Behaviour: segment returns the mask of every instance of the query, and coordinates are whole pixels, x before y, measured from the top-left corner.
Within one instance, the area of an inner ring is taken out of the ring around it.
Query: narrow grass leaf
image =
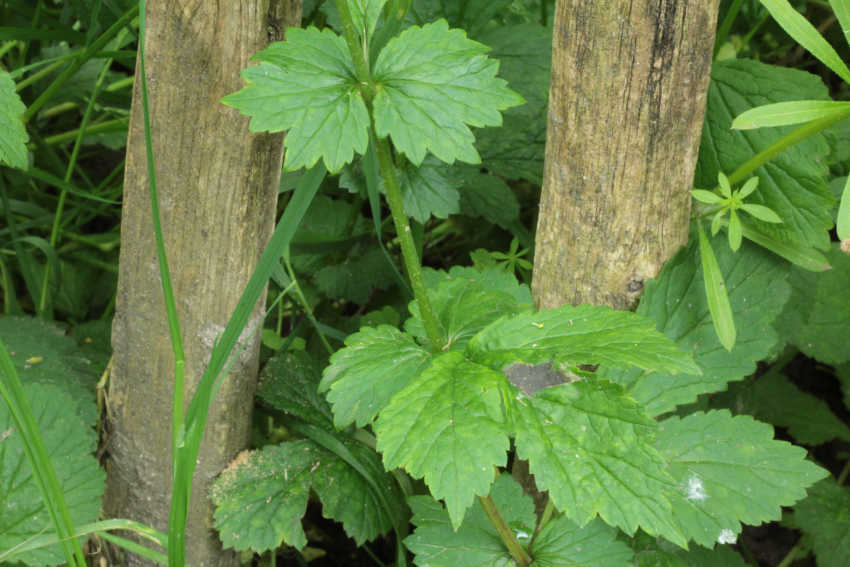
[[[843,191],[840,203],[837,221],[837,232],[839,239],[843,241],[850,238],[850,178],[849,176],[847,182]]]
[[[714,252],[701,224],[697,220],[701,254],[705,283],[705,288],[708,300],[709,307],[718,337],[725,348],[731,351],[736,341],[736,332],[731,308],[723,279]]]
[[[743,236],[804,269],[815,272],[819,272],[829,269],[829,262],[825,256],[812,248],[799,243],[789,242],[780,242],[762,233],[752,225],[746,222],[741,221],[741,231]],[[723,224],[728,224],[727,220],[723,219]]]
[[[732,123],[732,128],[740,130],[790,125],[804,123],[838,114],[850,108],[850,103],[846,102],[822,101],[799,101],[778,103],[754,108],[738,116]]]
[[[830,4],[837,18],[846,40],[850,41],[849,33],[850,35],[850,0],[830,0]]]

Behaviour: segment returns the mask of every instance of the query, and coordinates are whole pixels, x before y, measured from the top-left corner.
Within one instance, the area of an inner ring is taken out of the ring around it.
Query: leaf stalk
[[[527,567],[531,564],[532,560],[528,553],[522,547],[517,540],[504,518],[499,511],[491,496],[478,496],[479,502],[498,533],[508,548],[509,553],[519,567]]]

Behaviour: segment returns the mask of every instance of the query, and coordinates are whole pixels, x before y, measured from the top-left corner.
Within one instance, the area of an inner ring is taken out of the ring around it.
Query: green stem
[[[798,542],[789,552],[777,566],[778,567],[789,567],[794,561],[802,548],[801,544]]]
[[[713,58],[715,58],[725,42],[729,32],[738,14],[743,3],[743,0],[735,0],[731,7],[729,9],[717,34],[713,52]]]
[[[850,474],[850,460],[848,460],[844,468],[840,474],[837,480],[837,484],[840,486],[844,484]]]
[[[86,134],[91,135],[103,133],[126,131],[128,127],[128,119],[124,118],[120,118],[100,123],[90,127],[85,130]],[[44,143],[49,146],[54,145],[73,140],[79,135],[80,129],[76,129],[71,131],[44,138]],[[36,149],[36,143],[29,143],[27,149],[32,150]]]
[[[534,541],[550,521],[555,510],[555,506],[551,497],[549,497],[543,512],[529,543],[529,549]]]
[[[510,554],[519,567],[527,567],[533,562],[531,558],[518,542],[515,537],[508,524],[498,510],[490,495],[484,497],[480,496],[478,498],[485,512],[503,541],[507,546]]]

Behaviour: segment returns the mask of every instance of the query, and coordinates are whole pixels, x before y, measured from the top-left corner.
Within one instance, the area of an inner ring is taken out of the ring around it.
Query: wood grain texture
[[[186,352],[186,407],[206,366],[214,340],[223,330],[273,230],[283,149],[283,134],[248,134],[248,119],[218,101],[246,85],[239,74],[252,56],[273,41],[282,40],[285,27],[300,24],[301,0],[149,0],[147,14],[147,61],[149,100],[163,230]],[[109,396],[111,411],[107,492],[104,506],[109,517],[134,519],[166,532],[170,500],[173,361],[152,227],[139,78],[137,66],[126,166],[118,292],[113,330],[114,363]],[[207,497],[208,484],[248,444],[260,346],[254,339],[237,360],[211,408],[193,486],[187,538],[187,563],[195,567],[239,565],[237,554],[223,551],[212,526],[213,508]],[[248,330],[262,320],[265,295],[258,304]],[[151,563],[129,553],[126,562],[132,567]]]
[[[539,309],[587,303],[633,311],[647,280],[656,276],[662,265],[687,239],[691,187],[701,135],[719,0],[558,0],[554,21],[553,58],[544,177],[537,234],[534,276],[534,298]]]

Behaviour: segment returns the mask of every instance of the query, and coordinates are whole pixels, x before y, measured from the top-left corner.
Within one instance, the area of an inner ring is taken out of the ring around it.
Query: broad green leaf
[[[382,20],[384,6],[388,0],[347,0],[355,28],[367,45],[370,43],[376,26]],[[327,15],[327,23],[335,29],[339,34],[343,32],[340,18],[334,0],[326,0],[320,7],[321,11]]]
[[[836,223],[838,236],[841,241],[844,241],[850,238],[850,176],[849,176],[841,196],[839,209]]]
[[[840,487],[830,479],[821,481],[809,490],[809,497],[796,504],[794,517],[797,524],[804,532],[814,538],[814,550],[819,567],[845,567],[850,561],[850,487]]]
[[[673,417],[664,421],[653,445],[669,465],[668,471],[679,484],[679,491],[668,497],[685,536],[706,547],[713,547],[715,542],[728,543],[742,530],[741,523],[756,525],[781,518],[781,506],[789,506],[806,496],[805,489],[826,476],[827,472],[806,459],[806,450],[783,441],[774,441],[772,427],[755,421],[749,416],[732,417],[727,410],[699,412],[685,418]]]
[[[508,294],[515,298],[517,306],[531,307],[533,302],[529,285],[519,282],[515,276],[495,268],[487,268],[480,272],[470,267],[452,266],[448,272],[441,270],[435,270],[431,268],[424,268],[423,272],[428,288],[436,290],[442,281],[460,278],[474,281],[488,291],[499,291]]]
[[[819,445],[836,438],[850,442],[850,428],[834,414],[823,400],[800,390],[775,369],[757,378],[752,387],[752,399],[756,401],[757,408],[753,416],[757,419],[771,424],[775,426],[788,428],[788,432],[798,443],[806,445]]]
[[[360,93],[352,60],[346,42],[327,28],[322,33],[312,27],[305,30],[292,27],[286,30],[286,42],[275,42],[252,58],[261,61],[260,65],[243,70],[242,75],[250,86],[224,98],[222,102],[251,117],[250,128],[252,132],[278,132],[287,130],[285,168],[290,171],[304,167],[311,168],[321,157],[330,173],[336,173],[343,165],[352,161],[355,151],[361,155],[365,152],[368,140],[369,116]]]
[[[717,545],[713,550],[697,545],[691,545],[687,551],[676,546],[660,538],[653,538],[643,532],[639,532],[632,538],[620,538],[635,552],[636,567],[746,567],[743,557],[727,545]]]
[[[664,495],[676,490],[676,484],[666,471],[666,465],[655,449],[650,446],[658,426],[636,401],[626,396],[621,387],[606,380],[585,377],[572,383],[546,388],[529,398],[512,386],[512,413],[516,434],[515,442],[519,458],[526,459],[540,491],[548,491],[557,508],[580,525],[585,525],[598,514],[607,523],[632,534],[640,527],[654,535],[660,535],[685,547],[686,542],[675,522],[670,505]]]
[[[489,326],[470,341],[467,347],[467,355],[477,362],[502,369],[515,362],[536,364],[553,360],[557,357],[573,365],[602,363],[617,368],[636,366],[649,370],[700,373],[699,369],[689,357],[661,334],[654,331],[654,322],[627,312],[612,310],[608,307],[584,305],[578,307],[566,306],[547,311],[528,310],[514,317],[504,317]]]
[[[404,541],[406,547],[416,555],[414,563],[422,567],[511,567],[515,565],[500,537],[478,501],[467,511],[459,528],[455,530],[448,513],[441,504],[428,496],[414,496],[407,499],[414,514],[411,522],[417,526],[415,532]],[[534,511],[534,504],[531,498],[523,495],[522,488],[507,474],[502,474],[493,484],[490,495],[522,546],[527,545],[537,520]]]
[[[359,544],[387,533],[393,525],[374,490],[359,473],[341,458],[310,440],[307,439],[275,446],[271,445],[260,451],[241,453],[212,485],[210,496],[216,506],[215,525],[225,546],[240,551],[250,549],[258,553],[279,547],[282,542],[300,549],[308,543],[301,524],[311,489],[316,492],[323,504],[323,515],[343,523],[345,530]],[[391,475],[383,471],[379,457],[372,449],[357,441],[347,440],[344,445],[366,469],[380,479],[380,488],[390,494],[398,491]]]
[[[322,428],[330,432],[335,432],[333,417],[330,407],[323,397],[317,391],[321,375],[321,371],[318,363],[309,353],[296,351],[286,353],[269,360],[260,376],[257,395],[263,400],[282,412]]]
[[[54,465],[60,487],[65,497],[74,525],[82,525],[97,520],[105,487],[105,474],[92,454],[97,445],[87,430],[88,426],[79,418],[75,400],[71,394],[52,385],[25,383],[24,389],[41,432],[48,455]],[[0,556],[16,546],[44,532],[51,532],[53,527],[20,442],[20,437],[7,404],[0,401],[0,510]],[[57,544],[29,551],[15,559],[32,567],[61,565],[67,560]]]
[[[359,305],[366,305],[375,288],[387,290],[394,283],[392,268],[380,248],[376,245],[360,243],[354,246],[344,258],[336,264],[324,267],[315,274],[315,282],[318,289],[331,299],[345,298]]]
[[[386,324],[377,328],[363,327],[360,332],[349,336],[345,341],[346,348],[337,351],[331,358],[319,387],[320,392],[329,390],[328,399],[334,406],[334,420],[337,427],[342,428],[356,421],[358,426],[362,427],[371,422],[393,397],[419,376],[431,364],[431,354],[415,343],[411,337]]]
[[[707,297],[707,301],[717,335],[721,343],[730,353],[734,347],[737,337],[734,319],[725,284],[711,244],[704,231],[701,222],[697,220],[705,292]],[[738,228],[737,237],[733,243],[733,227],[735,226],[734,221],[730,224],[729,241],[734,252],[741,245],[740,232],[740,223],[736,224]]]
[[[430,367],[393,398],[388,406],[382,410],[374,427],[378,440],[378,450],[384,454],[384,466],[389,470],[402,466],[415,478],[424,478],[435,498],[444,499],[454,528],[459,526],[468,507],[472,505],[475,495],[486,496],[496,475],[496,467],[505,465],[509,446],[506,421],[503,411],[503,396],[508,386],[507,378],[498,371],[466,361],[460,352],[451,352],[437,358]]]
[[[766,7],[773,17],[791,37],[832,70],[846,82],[850,84],[850,71],[835,51],[826,41],[809,21],[792,7],[787,0],[761,0],[762,4]]]
[[[336,237],[342,237],[348,220],[352,213],[350,204],[340,199],[334,200],[326,195],[316,195],[311,202],[294,236],[295,240],[306,233],[319,234]],[[311,276],[329,264],[332,260],[330,252],[316,254],[296,251],[291,253],[291,263],[298,271]],[[365,225],[362,218],[359,214],[353,229],[353,233],[359,233],[363,231]]]
[[[526,99],[527,103],[509,110],[508,114],[525,116],[529,117],[545,111],[548,104],[552,57],[552,28],[532,24],[521,24],[501,27],[493,27],[483,32],[476,40],[493,48],[489,56],[500,61],[500,77],[508,82],[509,86]]]
[[[845,39],[848,39],[847,33],[850,33],[850,1],[846,0],[830,0],[829,2],[844,34]]]
[[[16,168],[26,170],[28,167],[27,150],[26,143],[30,139],[20,118],[26,109],[15,89],[15,83],[5,70],[0,69],[0,162]]]
[[[542,111],[533,117],[505,116],[502,128],[488,128],[476,130],[475,135],[477,140],[475,145],[480,154],[483,166],[491,172],[512,180],[524,179],[541,186],[544,166],[547,124],[546,113]]]
[[[511,4],[512,0],[442,0],[445,16],[452,27],[464,29],[471,36],[478,34],[491,20],[496,13],[504,7]]]
[[[742,236],[758,244],[798,266],[810,271],[820,272],[829,267],[828,261],[823,255],[812,248],[793,242],[780,242],[764,234],[747,222],[741,222]]]
[[[373,71],[377,92],[374,101],[375,125],[378,137],[390,135],[397,150],[403,153],[416,165],[421,164],[428,150],[443,162],[452,163],[457,159],[470,163],[480,163],[480,158],[472,144],[475,139],[468,127],[501,126],[502,122],[500,111],[523,103],[523,98],[507,88],[505,81],[495,77],[499,64],[483,55],[487,47],[466,38],[462,30],[449,30],[446,22],[441,20],[421,27],[413,26],[389,42],[379,56]]]
[[[752,109],[736,117],[732,124],[731,128],[741,130],[790,125],[803,123],[830,116],[847,111],[850,107],[850,103],[844,102],[822,101],[797,101],[772,104]]]
[[[698,242],[694,239],[665,264],[657,279],[648,282],[636,314],[657,321],[657,329],[687,352],[693,353],[694,361],[702,370],[702,375],[686,373],[673,376],[633,369],[627,372],[606,368],[599,370],[600,375],[624,386],[628,394],[646,406],[652,416],[673,410],[678,405],[694,402],[699,394],[725,390],[727,382],[742,379],[756,371],[756,362],[765,358],[777,341],[777,334],[770,326],[780,313],[790,294],[790,288],[786,280],[788,271],[777,257],[746,241],[736,254],[725,246],[722,235],[710,240],[718,253],[718,263],[725,282],[738,334],[735,348],[730,352],[721,345],[714,329],[702,281],[701,259]]]
[[[519,309],[513,296],[501,291],[486,289],[474,280],[461,277],[456,277],[439,284],[435,290],[429,292],[433,309],[437,316],[438,328],[445,343],[444,350],[462,351],[473,337],[490,324],[504,315],[516,313]],[[417,302],[412,301],[409,306],[412,317],[405,322],[405,330],[417,338],[424,344],[429,345]]]
[[[795,129],[793,125],[752,130],[731,130],[733,118],[753,108],[769,104],[805,99],[814,100],[828,100],[828,93],[819,77],[800,71],[742,59],[715,62],[708,93],[706,115],[694,183],[698,187],[714,187],[719,172],[733,172],[755,155]],[[827,250],[832,223],[829,213],[835,203],[823,177],[828,171],[826,164],[829,147],[823,134],[816,134],[775,157],[755,172],[759,179],[758,190],[748,198],[748,203],[766,206],[779,215],[783,224],[768,223],[754,219],[754,224],[759,231],[779,242],[800,244]]]
[[[609,567],[632,567],[633,552],[624,543],[616,541],[617,531],[598,519],[581,528],[562,515],[548,524],[534,541],[531,552],[535,560],[534,565],[541,567],[563,567],[582,566]]]
[[[69,394],[74,401],[80,416],[87,427],[92,427],[97,421],[98,411],[95,402],[95,388],[100,376],[94,372],[89,361],[79,347],[60,328],[45,320],[33,317],[16,317],[6,316],[0,318],[0,336],[8,351],[22,383],[27,384],[50,384]]]
[[[500,178],[494,175],[482,173],[478,167],[470,166],[456,166],[453,172],[456,186],[460,192],[460,212],[470,217],[482,217],[488,221],[507,229],[512,221],[518,220],[520,209],[519,204],[515,195],[509,186]]]
[[[446,168],[433,156],[428,155],[420,166],[409,165],[404,171],[397,172],[403,199],[405,212],[411,217],[421,223],[427,222],[432,214],[438,218],[446,218],[450,215],[460,212],[459,203],[460,196]],[[385,192],[382,180],[380,189]]]

